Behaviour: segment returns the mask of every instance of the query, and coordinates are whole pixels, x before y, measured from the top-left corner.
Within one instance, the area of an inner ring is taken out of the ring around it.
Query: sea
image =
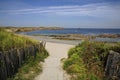
[[[89,35],[93,35],[106,34],[120,34],[120,28],[118,29],[102,29],[88,28],[64,28],[66,29],[58,30],[39,30],[27,32],[23,32],[20,34],[34,35],[39,35],[37,34],[44,35],[55,35],[68,34],[80,34]]]
[[[90,35],[94,36],[102,34],[120,34],[120,28],[118,29],[102,29],[88,28],[63,28],[65,29],[57,30],[39,30],[27,32],[23,32],[19,34],[32,35],[45,35],[46,36],[55,35],[70,34],[79,34]],[[120,38],[119,37],[117,38],[105,38],[97,37],[97,38],[90,40],[92,41],[96,41],[111,42],[120,42]]]

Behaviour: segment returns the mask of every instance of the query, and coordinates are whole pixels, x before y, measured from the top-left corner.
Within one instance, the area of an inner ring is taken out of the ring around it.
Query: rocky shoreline
[[[61,35],[50,35],[49,37],[53,38],[54,39],[67,40],[95,40],[102,39],[106,40],[105,39],[107,40],[110,39],[108,40],[112,39],[110,40],[115,39],[120,39],[120,34],[103,34],[95,35],[91,35],[77,34],[65,34]]]

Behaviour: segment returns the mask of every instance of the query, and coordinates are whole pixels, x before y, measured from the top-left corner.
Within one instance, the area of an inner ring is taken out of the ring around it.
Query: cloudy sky
[[[53,26],[64,27],[69,28],[67,27],[88,28],[120,28],[120,0],[0,0],[0,25],[3,26]]]

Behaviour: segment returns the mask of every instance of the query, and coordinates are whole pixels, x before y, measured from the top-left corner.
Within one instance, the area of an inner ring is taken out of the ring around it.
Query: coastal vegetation
[[[12,75],[12,79],[10,76],[8,80],[33,80],[33,79],[38,73],[42,72],[42,64],[41,66],[40,62],[44,62],[44,59],[49,55],[47,51],[46,51],[44,47],[41,46],[40,48],[40,52],[38,52],[36,53],[36,57],[30,56],[26,58],[28,59],[25,59],[25,61],[22,65],[17,71],[17,72],[13,77]],[[32,46],[39,44],[40,44],[39,42],[33,39],[25,37],[26,36],[22,36],[14,33],[8,32],[7,33],[6,29],[0,28],[0,52],[6,52],[11,50],[22,49]],[[0,66],[1,70],[2,68],[2,63],[5,63],[0,60],[1,65]],[[8,59],[12,59],[14,58],[10,58]],[[10,55],[12,56],[11,53]],[[2,55],[1,56],[2,58]]]
[[[39,30],[60,30],[65,28],[57,27],[0,27],[0,28],[4,29],[9,32],[25,32]]]
[[[96,42],[92,42],[86,41],[69,50],[68,54],[68,58],[63,61],[63,69],[66,70],[67,73],[71,75],[71,80],[105,80],[103,79],[107,80],[105,78],[105,71],[104,73],[105,68],[106,60],[110,50],[117,51],[115,52],[120,52],[120,43],[112,43]]]
[[[105,77],[105,69],[107,57],[109,53],[110,50],[112,50],[120,53],[120,43],[114,43],[98,42],[94,42],[84,41],[83,43],[78,45],[74,48],[70,49],[68,53],[68,58],[63,61],[63,69],[66,70],[67,73],[71,75],[71,80],[106,80]],[[57,28],[30,28],[32,27],[26,28],[13,28],[15,27],[9,28],[9,27],[7,28],[0,28],[0,51],[7,51],[13,49],[18,49],[28,47],[33,45],[38,44],[38,41],[24,37],[20,35],[12,33],[10,32],[20,32],[37,30],[54,29],[59,29]],[[36,75],[40,72],[42,71],[42,65],[40,64],[40,60],[41,62],[49,55],[48,52],[46,50],[41,48],[41,52],[37,54],[36,58],[30,57],[28,58],[18,71],[16,75],[15,74],[13,78],[9,78],[8,80],[33,80]],[[120,36],[119,34],[105,34],[94,36],[85,35],[79,34],[69,34],[65,35],[51,35],[49,36],[55,39],[68,40],[86,40],[95,39],[96,37],[111,38],[119,38]],[[43,36],[41,35],[35,35],[38,36]]]
[[[6,51],[12,49],[25,47],[39,43],[38,42],[38,41],[32,39],[26,38],[28,37],[24,37],[20,35],[19,35],[9,32],[5,31],[4,29],[0,29],[0,51]]]
[[[9,78],[8,80],[32,80],[37,76],[35,75],[39,75],[42,71],[42,64],[39,62],[44,62],[44,60],[47,56],[48,57],[49,54],[48,53],[46,50],[42,51],[41,53],[37,53],[37,54],[36,58],[31,57],[25,62],[21,68],[19,68],[17,73],[16,76],[15,74],[13,78]]]

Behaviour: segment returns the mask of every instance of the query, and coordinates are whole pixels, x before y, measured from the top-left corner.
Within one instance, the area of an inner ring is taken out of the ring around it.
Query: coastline
[[[61,30],[65,28],[55,27],[10,27],[12,28],[6,27],[4,27],[2,28],[9,32],[14,32],[20,34],[25,35],[28,34],[28,35],[26,36],[31,36],[31,38],[38,38],[36,39],[48,42],[50,42],[62,43],[69,44],[77,44],[82,43],[80,42],[84,40],[95,41],[110,42],[120,42],[120,34],[118,33],[113,34],[115,33],[107,33],[95,34],[93,31],[93,34],[78,34],[80,33],[74,34],[69,34],[69,31],[68,34],[60,34],[62,33],[58,34],[60,33],[57,34],[56,30],[59,31],[57,30],[63,31]],[[56,33],[56,34],[49,33],[51,34],[47,35],[43,34],[45,33],[41,34],[43,33],[37,33],[39,32],[35,30],[41,30],[40,32],[42,31],[43,32],[47,30],[48,32],[52,30],[52,31]],[[82,29],[77,30],[79,31],[79,30],[81,31]],[[33,32],[33,33],[31,32],[32,30]],[[29,35],[28,33],[29,33],[30,33]]]
[[[83,39],[77,40],[65,40],[53,39],[53,37],[47,36],[33,36],[29,35],[19,34],[20,35],[33,39],[40,41],[45,41],[46,42],[46,46],[45,46],[48,51],[50,52],[50,56],[45,60],[45,63],[43,63],[43,69],[44,71],[43,78],[45,79],[47,77],[44,77],[45,76],[47,75],[45,74],[50,74],[50,71],[51,73],[54,69],[55,74],[57,74],[64,75],[64,71],[63,73],[61,66],[59,65],[61,64],[60,60],[64,58],[65,58],[67,57],[62,55],[66,54],[67,55],[68,50],[73,46],[77,45],[78,44],[79,44],[84,41]],[[55,68],[51,71],[51,65],[53,63],[55,63],[54,66],[52,66],[53,67]],[[42,72],[39,76],[38,74],[38,78],[35,78],[35,80],[39,80],[41,76]],[[49,65],[49,61],[51,61],[51,64],[50,63]],[[53,76],[53,75],[49,76],[48,77],[48,78],[52,76]],[[54,75],[56,78],[57,76],[58,75]],[[76,37],[79,37],[77,34]],[[56,72],[60,72],[61,73],[56,73]],[[49,79],[52,80],[53,80],[53,78]],[[57,55],[58,57],[56,60]],[[59,77],[62,78],[62,76]],[[113,45],[112,43],[111,45]]]
[[[46,36],[35,36],[29,35],[19,34],[30,38],[31,38],[41,41],[43,41],[53,43],[66,44],[75,45],[79,44],[84,40],[64,40],[54,39],[50,37]]]
[[[57,40],[68,41],[74,41],[78,42],[82,40],[96,41],[109,42],[120,42],[120,33],[119,31],[120,29],[116,30],[118,29],[112,29],[114,30],[110,29],[104,29],[106,30],[102,29],[80,29],[74,28],[76,29],[67,28],[66,30],[66,28],[63,30],[44,30],[28,32],[22,32],[19,34],[25,34],[35,36],[44,37],[42,36],[50,37],[49,39]]]
[[[97,42],[95,41],[100,42],[104,42],[113,43],[120,42],[120,37],[112,38],[114,37],[109,38],[111,37],[100,37],[86,36],[81,36],[83,37],[77,36],[69,36],[63,35],[67,37],[62,37],[56,36],[58,37],[54,36],[48,36],[40,35],[36,36],[32,35],[26,35],[27,36],[31,38],[35,38],[35,39],[47,42],[57,43],[61,43],[68,44],[76,45],[84,41],[85,40],[93,41]],[[26,34],[19,34],[21,35],[25,35]]]
[[[16,32],[14,33],[19,32],[27,32],[39,30],[61,30],[65,28],[59,27],[0,27],[0,29],[4,29],[9,32]]]

